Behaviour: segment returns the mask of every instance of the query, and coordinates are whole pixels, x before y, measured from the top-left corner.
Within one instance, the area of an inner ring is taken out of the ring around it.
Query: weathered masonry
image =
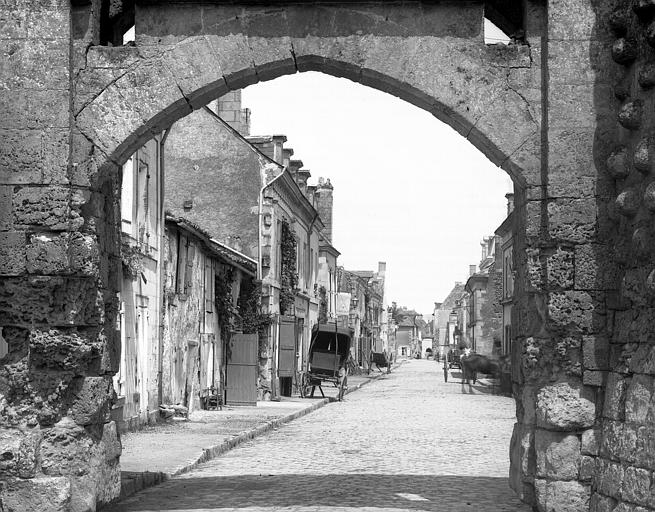
[[[0,69],[0,310],[2,368],[0,372],[0,499],[7,510],[91,510],[118,495],[120,446],[113,423],[105,423],[112,397],[111,380],[118,367],[117,292],[120,286],[120,168],[129,155],[178,119],[227,92],[285,74],[313,70],[344,77],[398,96],[448,123],[512,176],[515,184],[517,300],[513,316],[513,378],[518,407],[511,453],[511,485],[522,498],[542,511],[655,510],[655,274],[653,149],[655,65],[655,3],[651,0],[539,0],[364,2],[205,1],[5,0],[0,7],[3,65]],[[484,13],[506,32],[518,34],[514,45],[485,45],[482,30]],[[137,35],[134,45],[120,46],[120,36],[133,24]]]

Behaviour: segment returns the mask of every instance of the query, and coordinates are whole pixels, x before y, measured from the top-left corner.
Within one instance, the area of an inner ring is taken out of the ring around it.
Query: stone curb
[[[185,465],[171,473],[155,472],[124,472],[121,476],[121,492],[119,500],[125,499],[145,489],[159,484],[173,477],[190,471],[196,468],[201,464],[219,456],[229,451],[243,443],[279,427],[284,424],[306,415],[330,403],[337,401],[335,397],[320,398],[309,406],[277,419],[272,420],[221,443],[204,449],[202,455],[196,459],[190,461]],[[369,379],[348,388],[345,393],[347,395],[376,380],[387,374],[387,372],[369,375]],[[401,361],[395,364],[394,369],[399,368],[405,361]]]

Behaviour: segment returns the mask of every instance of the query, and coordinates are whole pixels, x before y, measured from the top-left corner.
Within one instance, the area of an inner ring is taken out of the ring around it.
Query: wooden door
[[[296,350],[297,346],[296,337],[296,321],[295,317],[289,316],[280,316],[278,372],[279,377],[293,377],[295,372]]]
[[[256,405],[257,395],[258,349],[258,334],[233,334],[229,343],[226,375],[225,398],[226,404],[237,405]]]

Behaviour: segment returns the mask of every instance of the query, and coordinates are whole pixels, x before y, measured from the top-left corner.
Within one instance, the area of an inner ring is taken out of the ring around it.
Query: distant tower
[[[327,240],[331,243],[332,239],[333,204],[333,187],[331,184],[329,179],[325,180],[320,177],[314,193],[315,207],[325,227],[323,233]]]

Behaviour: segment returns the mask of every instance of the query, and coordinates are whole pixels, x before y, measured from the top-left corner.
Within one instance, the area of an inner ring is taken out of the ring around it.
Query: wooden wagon
[[[331,382],[339,389],[338,400],[342,398],[347,385],[347,361],[350,354],[352,335],[352,329],[339,327],[334,323],[322,323],[314,326],[312,330],[312,335],[309,349],[307,365],[300,377],[300,393],[302,397],[308,396],[313,397],[315,389],[318,388],[324,398],[325,397],[322,387],[323,382]]]

